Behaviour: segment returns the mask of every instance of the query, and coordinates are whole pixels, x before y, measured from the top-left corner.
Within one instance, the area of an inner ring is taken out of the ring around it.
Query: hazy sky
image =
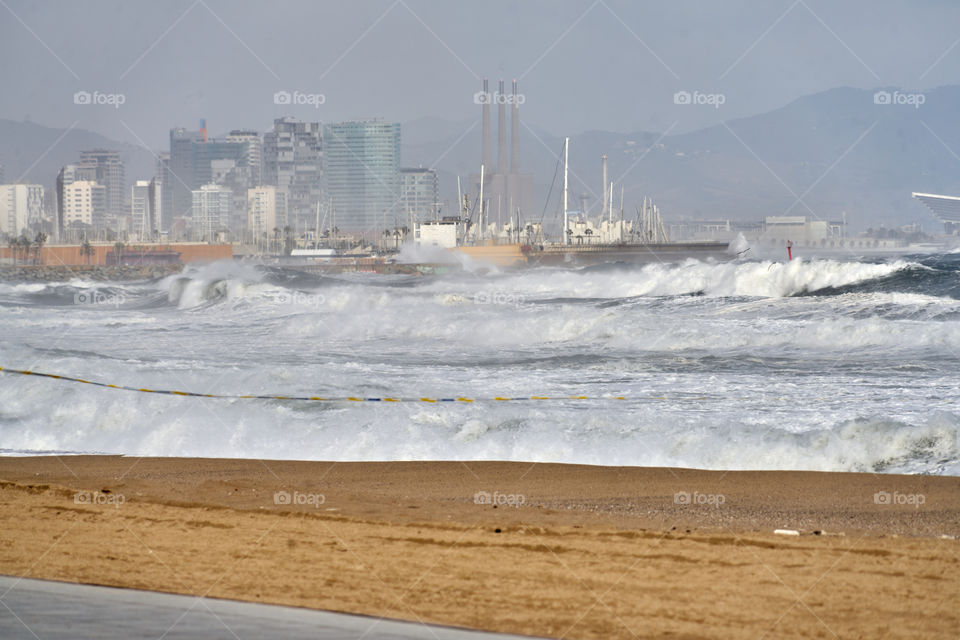
[[[814,0],[659,2],[553,2],[536,0],[461,2],[415,0],[340,2],[180,0],[166,2],[118,0],[64,1],[0,0],[0,54],[4,61],[0,117],[62,127],[73,125],[157,149],[165,148],[170,126],[195,127],[203,116],[212,135],[234,128],[266,129],[282,114],[323,121],[375,116],[404,121],[431,115],[457,121],[479,116],[473,97],[483,77],[520,78],[524,121],[559,135],[591,130],[679,132],[779,107],[802,95],[839,86],[871,87],[892,86],[921,90],[960,82],[960,3],[952,1]],[[323,105],[276,105],[273,97],[278,90],[323,96]],[[122,94],[122,106],[73,103],[77,91]],[[722,94],[723,105],[676,105],[674,93]]]

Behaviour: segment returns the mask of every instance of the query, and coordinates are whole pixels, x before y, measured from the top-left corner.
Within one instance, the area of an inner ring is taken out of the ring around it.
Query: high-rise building
[[[105,188],[104,226],[114,226],[117,218],[125,214],[124,201],[125,195],[125,170],[119,152],[101,149],[81,151],[80,166],[93,167],[93,179]]]
[[[175,218],[185,218],[191,215],[193,203],[192,189],[197,188],[194,178],[194,161],[193,144],[205,142],[205,131],[189,131],[183,128],[170,129],[170,145],[169,160],[165,166],[164,172],[160,174],[163,188],[162,201],[163,208],[162,225],[164,230],[171,229]]]
[[[151,189],[151,181],[143,180],[138,180],[131,187],[131,223],[130,232],[141,241],[146,241],[151,239],[153,235],[153,220],[154,216],[152,208]]]
[[[274,186],[262,186],[248,190],[248,205],[247,209],[248,221],[248,229],[254,244],[258,244],[272,235],[273,229],[281,229],[286,226],[287,212],[286,194],[284,190]]]
[[[247,189],[260,183],[261,146],[259,137],[255,132],[235,131],[225,139],[208,139],[205,130],[191,132],[184,129],[172,129],[171,134],[169,162],[160,159],[158,167],[163,189],[161,200],[167,214],[163,216],[163,228],[168,229],[174,218],[192,215],[193,207],[193,191],[210,184],[216,184],[227,188],[232,192],[233,202],[231,208],[237,218],[226,223],[225,228],[242,225],[245,221]]]
[[[439,199],[439,183],[436,171],[423,168],[400,168],[400,201],[403,223],[433,221],[438,217]]]
[[[60,241],[66,240],[64,234],[67,229],[66,192],[67,187],[77,182],[86,182],[97,184],[96,177],[97,166],[88,162],[83,164],[68,164],[61,168],[56,178],[57,208],[56,239]],[[91,196],[97,201],[91,201],[91,208],[95,205],[95,209],[81,215],[76,208],[72,210],[70,222],[81,221],[85,224],[95,228],[90,231],[99,231],[104,225],[106,210],[106,190],[102,188],[91,192]],[[76,233],[72,235],[79,237]]]
[[[400,123],[377,120],[366,120],[331,124],[324,127],[324,175],[327,193],[336,211],[338,228],[353,231],[368,231],[381,227],[386,228],[400,223]]]
[[[229,228],[233,195],[231,189],[215,184],[207,184],[191,192],[192,196],[192,215],[191,226],[194,239],[204,241],[215,241],[218,234]]]
[[[102,210],[105,206],[106,198],[106,189],[95,181],[79,180],[63,186],[63,225],[65,229],[74,231],[85,232],[87,227],[93,226],[98,210]]]
[[[225,138],[226,142],[241,143],[247,143],[247,163],[250,168],[250,186],[254,187],[262,185],[263,142],[258,132],[250,130],[233,130]]]
[[[149,183],[148,190],[148,203],[150,216],[148,229],[149,227],[152,238],[158,239],[163,232],[161,221],[162,209],[162,182],[158,177],[154,177]]]
[[[42,222],[43,214],[44,188],[40,185],[30,184],[14,184],[12,185],[0,185],[0,234],[5,234],[12,237],[26,234],[32,239],[30,227]]]
[[[277,186],[287,192],[288,224],[305,226],[315,218],[316,208],[322,197],[323,163],[323,142],[321,125],[317,122],[305,122],[289,117],[275,119],[273,130],[264,134],[262,166],[262,184]]]

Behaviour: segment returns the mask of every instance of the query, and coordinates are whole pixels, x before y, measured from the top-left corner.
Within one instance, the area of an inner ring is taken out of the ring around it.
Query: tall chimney
[[[490,144],[491,140],[490,121],[490,101],[491,97],[489,91],[488,80],[485,76],[483,81],[482,118],[482,163],[488,172],[491,168],[491,153]]]
[[[607,157],[604,153],[602,156],[602,162],[603,200],[601,211],[601,217],[607,212],[608,200],[609,195],[608,194],[607,167]]]
[[[511,124],[511,173],[519,173],[520,166],[519,155],[519,108],[517,98],[517,91],[518,81],[514,78],[513,83],[512,126]]]
[[[498,102],[498,173],[504,174],[508,173],[507,158],[506,126],[507,127],[505,98],[504,89],[504,81],[501,77],[499,81]]]

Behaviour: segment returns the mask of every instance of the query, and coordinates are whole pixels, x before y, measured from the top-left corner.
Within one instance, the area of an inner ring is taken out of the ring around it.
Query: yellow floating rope
[[[118,385],[62,375],[0,367],[0,373],[17,374],[85,384],[111,389],[144,393],[206,398],[303,401],[334,403],[340,402],[345,403],[376,402],[405,403],[460,403],[538,401],[628,400],[626,396],[603,396],[591,397],[583,395],[559,396],[523,396],[517,397],[495,396],[491,398],[447,397],[412,397],[408,398],[396,397],[375,397],[351,396],[339,398],[314,396],[214,394],[172,390],[153,389],[142,387]]]

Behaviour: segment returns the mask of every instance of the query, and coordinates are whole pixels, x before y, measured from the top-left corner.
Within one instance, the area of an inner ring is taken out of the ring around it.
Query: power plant
[[[500,78],[497,93],[491,94],[489,90],[489,79],[484,77],[482,91],[478,96],[482,111],[481,145],[482,185],[483,201],[481,205],[482,220],[492,223],[496,222],[501,229],[519,217],[524,220],[534,214],[533,175],[520,170],[519,130],[520,126],[519,104],[525,99],[518,91],[518,81],[513,79],[512,94],[506,95],[504,81]],[[492,103],[498,106],[497,159],[496,168],[492,163],[491,153],[492,139],[490,109]],[[474,192],[481,193],[481,173],[470,175],[470,182]],[[509,166],[507,143],[507,119],[506,112],[508,103],[511,108]]]

